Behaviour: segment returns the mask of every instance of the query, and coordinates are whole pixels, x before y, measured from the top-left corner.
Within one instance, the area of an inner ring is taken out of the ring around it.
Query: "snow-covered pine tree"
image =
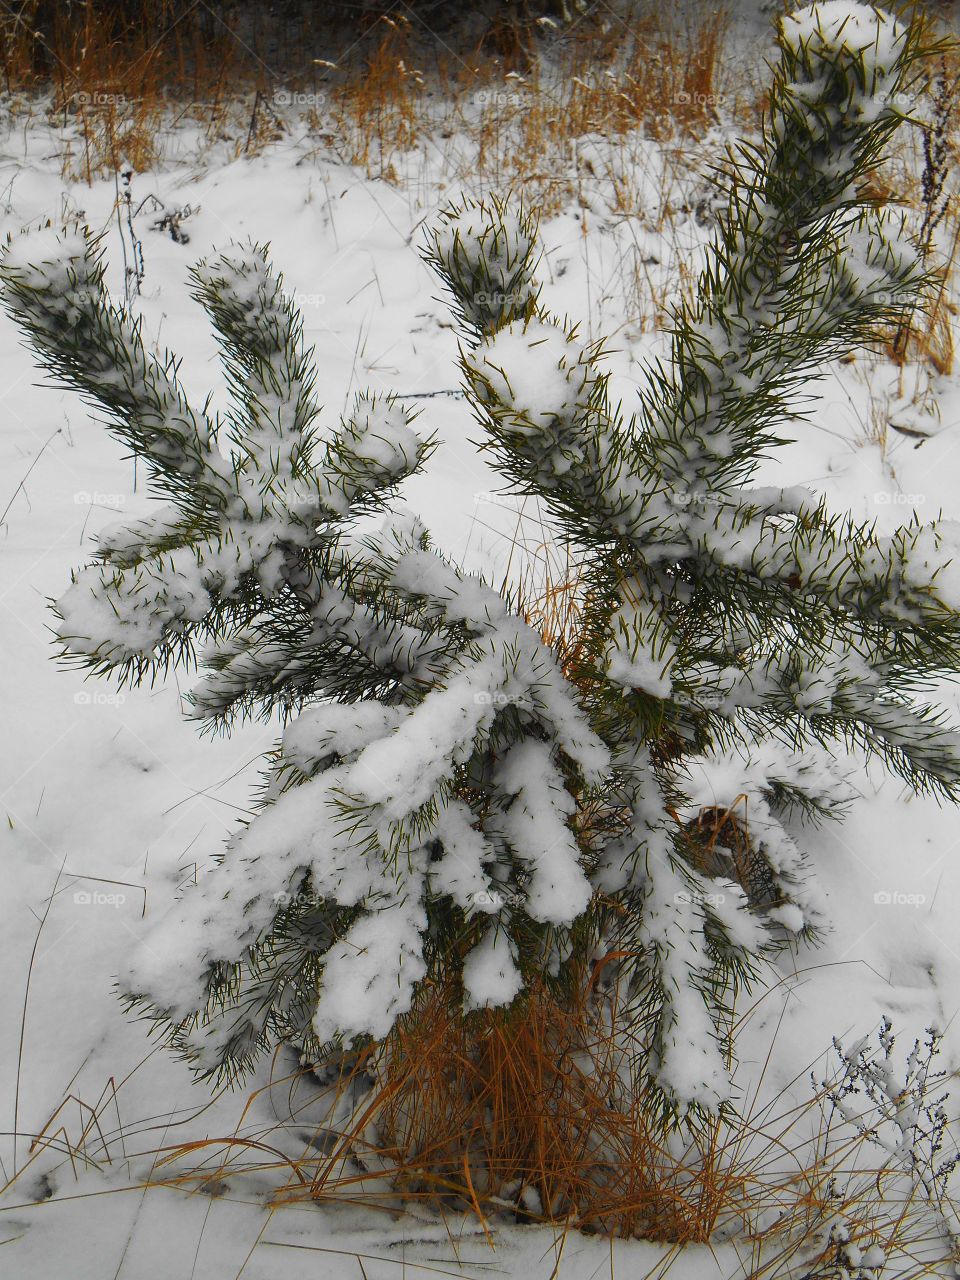
[[[794,393],[823,362],[867,341],[921,291],[925,277],[901,225],[867,205],[859,191],[895,128],[924,51],[917,31],[859,3],[819,3],[784,20],[762,139],[729,155],[730,195],[694,299],[677,309],[671,360],[653,367],[629,421],[610,404],[599,352],[540,306],[532,220],[496,201],[447,209],[425,252],[449,286],[462,327],[464,380],[499,468],[518,493],[534,495],[587,566],[576,649],[549,648],[513,602],[442,557],[417,519],[388,511],[394,489],[430,451],[397,401],[365,394],[333,430],[323,430],[299,320],[262,248],[233,248],[194,269],[194,287],[220,338],[234,406],[222,420],[187,404],[174,357],[149,354],[135,319],[108,303],[98,243],[85,234],[30,233],[12,243],[1,265],[4,299],[46,367],[89,399],[146,466],[164,506],[151,518],[108,531],[57,607],[66,654],[97,672],[136,681],[198,657],[207,671],[190,695],[193,716],[215,728],[252,713],[285,716],[283,740],[268,764],[260,811],[131,958],[120,984],[203,1072],[236,1075],[277,1038],[292,1041],[316,1061],[341,1045],[386,1035],[426,980],[460,983],[466,1017],[521,1004],[531,982],[582,983],[599,957],[620,979],[646,1029],[641,1081],[666,1111],[718,1107],[731,1097],[722,1011],[763,954],[818,925],[822,912],[784,818],[792,808],[831,813],[843,797],[810,748],[830,740],[862,743],[915,786],[958,794],[960,737],[916,697],[960,661],[960,571],[954,526],[914,524],[889,538],[828,513],[809,491],[748,487]],[[703,814],[747,796],[747,816],[729,837]],[[356,521],[387,509],[377,533]]]

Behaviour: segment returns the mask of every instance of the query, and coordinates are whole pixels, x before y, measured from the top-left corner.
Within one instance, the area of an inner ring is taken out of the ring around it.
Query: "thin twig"
[[[15,489],[12,496],[0,517],[0,526],[4,523],[6,517],[17,495],[23,488],[27,479],[54,437],[62,432],[62,428],[57,428],[46,440]]]
[[[57,892],[58,885],[64,869],[67,855],[65,854],[38,927],[31,952],[24,993],[17,1061],[14,1100],[13,1131],[13,1178],[17,1177],[17,1140],[18,1136],[20,1091],[27,1013],[31,981],[38,948],[41,935]]]

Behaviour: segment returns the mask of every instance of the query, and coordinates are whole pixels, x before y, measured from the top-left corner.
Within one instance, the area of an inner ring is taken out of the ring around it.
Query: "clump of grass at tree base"
[[[869,1137],[842,1121],[829,1103],[830,1082],[812,1091],[803,1084],[812,1062],[767,1103],[759,1103],[764,1071],[739,1115],[712,1122],[678,1140],[645,1128],[639,1116],[610,1107],[609,1087],[617,1093],[624,1042],[615,1043],[595,1015],[560,1007],[542,990],[531,992],[531,1018],[526,1024],[486,1015],[474,1025],[466,1047],[499,1068],[481,1079],[465,1050],[462,1024],[452,1022],[447,993],[432,990],[393,1034],[390,1072],[370,1091],[371,1047],[344,1066],[328,1113],[315,1105],[315,1089],[304,1107],[296,1101],[300,1084],[314,1078],[308,1069],[275,1079],[248,1098],[233,1133],[151,1147],[144,1138],[169,1139],[170,1116],[122,1121],[119,1094],[147,1059],[122,1079],[111,1078],[93,1101],[71,1091],[32,1141],[29,1159],[8,1183],[70,1193],[63,1176],[148,1160],[153,1172],[140,1186],[241,1195],[245,1178],[274,1185],[274,1208],[316,1201],[390,1212],[415,1202],[445,1215],[472,1213],[494,1247],[503,1222],[552,1222],[562,1235],[573,1227],[588,1232],[630,1234],[675,1244],[664,1265],[683,1258],[682,1245],[737,1238],[740,1257],[747,1247],[752,1280],[842,1276],[830,1227],[842,1221],[847,1241],[865,1250],[878,1241],[906,1280],[945,1275],[942,1243],[922,1194],[900,1185],[894,1163],[878,1158]],[[480,1088],[464,1095],[464,1111],[451,1111],[442,1071]],[[265,1094],[288,1099],[292,1119],[259,1123]],[[331,1131],[329,1118],[360,1081],[364,1087],[338,1131]],[[512,1174],[515,1185],[508,1199],[485,1186],[483,1168],[497,1176]],[[597,1147],[600,1138],[613,1142],[622,1164],[615,1177]],[[519,1130],[495,1125],[506,1101],[525,1123]],[[300,1157],[289,1152],[313,1123],[320,1140],[307,1142]],[[176,1125],[197,1121],[215,1100],[177,1117]],[[770,991],[737,1019],[741,1026],[757,1016]],[[577,1126],[566,1105],[575,1098],[583,1111]],[[564,1207],[564,1193],[580,1197]]]
[[[443,1217],[473,1215],[494,1247],[498,1228],[511,1222],[552,1224],[562,1234],[570,1230],[671,1243],[680,1259],[684,1246],[735,1240],[750,1251],[751,1280],[841,1276],[845,1248],[880,1247],[906,1280],[945,1275],[943,1239],[933,1207],[918,1185],[905,1185],[901,1168],[866,1135],[841,1119],[830,1101],[833,1080],[812,1089],[805,1083],[812,1062],[769,1101],[760,1103],[764,1071],[738,1113],[674,1134],[645,1124],[642,1109],[625,1107],[624,1062],[631,1048],[597,1013],[599,1004],[561,1005],[542,987],[531,991],[522,1017],[488,1011],[465,1023],[447,990],[431,988],[382,1045],[362,1050],[345,1064],[327,1110],[313,1109],[317,1138],[292,1157],[283,1124],[159,1149],[152,1184],[183,1190],[240,1188],[248,1174],[272,1179],[276,1209],[305,1202],[349,1204],[392,1213],[414,1203]],[[251,1117],[266,1090],[294,1095],[309,1070],[275,1080],[248,1098],[243,1118]],[[302,1108],[293,1127],[302,1136],[310,1107]],[[737,1022],[755,1017],[758,1001]]]

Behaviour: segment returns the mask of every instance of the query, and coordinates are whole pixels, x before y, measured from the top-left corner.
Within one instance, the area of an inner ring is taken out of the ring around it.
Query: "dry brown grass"
[[[28,0],[15,6],[5,6],[0,18],[0,53],[6,91],[55,89],[62,100],[78,91],[95,89],[135,96],[170,92],[177,96],[209,97],[213,85],[236,70],[242,49],[221,24],[199,21],[200,13],[184,13],[185,6],[169,0],[145,0],[134,7],[89,1],[67,5]]]
[[[378,1051],[378,1085],[353,1148],[362,1167],[383,1170],[394,1192],[491,1216],[511,1207],[521,1219],[574,1223],[581,1229],[682,1242],[707,1240],[732,1196],[738,1174],[720,1168],[720,1127],[703,1126],[680,1158],[632,1094],[624,1040],[607,1029],[590,981],[579,1002],[562,1004],[543,987],[535,988],[514,1012],[485,1011],[464,1018],[453,991],[425,988],[417,1005]],[[314,1169],[308,1194],[321,1197],[331,1192],[330,1164]],[[301,1184],[291,1183],[284,1194],[300,1198]],[[375,1147],[366,1136],[372,1124],[377,1135]]]
[[[480,177],[501,189],[531,191],[542,210],[553,213],[577,197],[578,140],[598,135],[614,145],[633,135],[663,139],[695,137],[715,121],[726,97],[719,87],[727,19],[722,11],[707,14],[697,26],[680,29],[655,13],[634,22],[626,39],[621,29],[579,28],[577,37],[555,51],[548,64],[535,64],[525,77],[502,81],[498,89],[489,77],[490,69],[478,67],[472,90],[473,101],[480,99],[483,109],[473,121],[463,112],[477,145],[470,162]],[[639,203],[630,187],[630,161],[615,174],[588,174],[610,180],[616,204],[627,212]]]
[[[934,283],[926,304],[913,310],[882,343],[883,354],[902,369],[908,364],[923,364],[933,375],[946,376],[953,372],[955,357],[954,318],[958,312],[953,300],[960,234],[960,214],[956,202],[956,173],[960,119],[960,43],[950,38],[936,62],[930,65],[924,89],[925,101],[923,108],[914,112],[923,122],[918,128],[899,130],[895,150],[865,192],[882,206],[905,209]],[[939,34],[930,16],[921,18],[932,42]]]
[[[343,66],[307,57],[307,47],[287,51],[287,61],[254,57],[245,40],[232,38],[224,25],[180,19],[168,0],[142,5],[140,21],[104,22],[99,4],[72,7],[38,40],[29,4],[18,19],[0,15],[4,79],[8,90],[52,94],[51,118],[76,127],[76,138],[65,142],[64,174],[88,180],[113,173],[120,158],[142,171],[159,162],[164,128],[185,115],[204,124],[210,137],[235,136],[239,151],[251,154],[295,122],[310,126],[319,144],[376,177],[398,181],[399,158],[419,145],[445,152],[450,182],[480,183],[506,190],[522,185],[548,210],[560,208],[575,191],[576,140],[595,133],[614,140],[639,132],[659,138],[700,134],[732,100],[720,86],[727,17],[712,9],[691,27],[678,27],[650,3],[627,28],[595,18],[576,23],[569,36],[554,37],[544,58],[532,41],[530,21],[505,15],[477,48],[459,50],[430,39],[406,17],[392,14],[371,24]],[[319,103],[293,113],[272,111],[270,103],[278,89],[302,90]]]
[[[37,95],[47,103],[50,121],[66,132],[62,160],[63,176],[89,181],[116,172],[122,160],[143,172],[160,161],[162,132],[186,114],[202,117],[222,116],[227,103],[226,90],[239,74],[238,57],[243,48],[219,27],[184,19],[182,5],[156,0],[136,6],[136,17],[125,17],[92,0],[71,6],[45,5],[44,22],[37,22],[39,5],[37,0],[0,13],[0,46],[4,87],[12,95]],[[247,73],[242,82],[254,92],[257,84]]]
[[[246,1175],[269,1176],[276,1188],[274,1207],[306,1202],[345,1203],[394,1212],[414,1203],[443,1215],[473,1214],[493,1242],[492,1230],[506,1221],[551,1223],[563,1234],[570,1229],[673,1243],[677,1248],[735,1237],[751,1278],[833,1276],[838,1246],[827,1237],[831,1224],[843,1224],[850,1242],[865,1250],[873,1243],[898,1256],[907,1280],[943,1275],[943,1238],[919,1186],[905,1184],[901,1169],[831,1108],[826,1087],[814,1092],[803,1083],[816,1060],[804,1066],[784,1092],[763,1105],[757,1100],[763,1075],[738,1113],[669,1133],[650,1121],[633,1092],[628,1062],[635,1048],[624,1028],[611,1032],[611,1000],[595,1000],[597,971],[588,978],[576,1009],[537,988],[520,1014],[492,1011],[464,1020],[449,991],[428,988],[386,1041],[351,1058],[329,1100],[313,1111],[314,1138],[295,1156],[283,1126],[238,1125],[236,1133],[159,1148],[151,1183],[183,1190],[241,1188]],[[292,1096],[306,1072],[272,1082],[268,1089]],[[263,1089],[247,1100],[245,1122],[256,1112]],[[299,1111],[294,1128],[303,1133],[307,1112]],[[756,1005],[737,1024],[755,1015]]]
[[[949,260],[935,270],[939,281],[934,290],[928,307],[914,312],[889,348],[891,355],[902,369],[908,363],[923,362],[938,375],[949,376],[954,371],[955,355],[955,318],[959,311],[951,296],[951,285],[957,262],[957,236],[955,234]]]
[[[423,123],[420,106],[424,80],[412,61],[416,56],[409,19],[399,16],[380,19],[380,40],[366,57],[359,72],[346,76],[331,94],[330,112],[335,132],[347,151],[341,153],[347,161],[380,178],[397,180],[392,158],[395,153],[409,151],[416,145]]]
[[[129,1077],[109,1080],[97,1099],[88,1101],[74,1089],[33,1140],[30,1156],[7,1186],[56,1186],[55,1199],[72,1196],[67,1176],[112,1168],[121,1177],[99,1194],[122,1194],[127,1188],[120,1170],[148,1164],[152,1172],[139,1186],[223,1195],[261,1207],[265,1184],[274,1187],[273,1210],[304,1203],[348,1204],[391,1213],[416,1204],[458,1224],[462,1211],[475,1216],[490,1241],[504,1222],[548,1222],[563,1236],[571,1229],[673,1243],[664,1260],[683,1262],[683,1245],[734,1239],[741,1268],[754,1280],[799,1280],[844,1275],[828,1233],[832,1224],[842,1225],[850,1243],[864,1250],[878,1243],[902,1280],[947,1275],[942,1235],[918,1186],[907,1186],[895,1163],[831,1109],[825,1087],[814,1093],[803,1083],[816,1060],[802,1067],[783,1093],[766,1103],[744,1097],[740,1114],[670,1135],[645,1122],[639,1108],[625,1106],[624,1059],[630,1041],[611,1033],[587,998],[576,1013],[539,990],[521,1019],[490,1012],[465,1025],[446,994],[430,990],[384,1044],[354,1055],[331,1094],[311,1108],[293,1104],[298,1088],[313,1077],[308,1069],[274,1081],[248,1098],[233,1133],[171,1142],[171,1128],[210,1129],[209,1101],[195,1109],[123,1123],[120,1100]],[[268,1116],[282,1096],[291,1101],[290,1120]],[[376,1067],[376,1083],[348,1096],[370,1067]],[[756,1004],[739,1023],[757,1014]]]

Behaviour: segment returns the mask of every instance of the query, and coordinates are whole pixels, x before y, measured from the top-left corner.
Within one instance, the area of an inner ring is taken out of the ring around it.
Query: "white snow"
[[[877,6],[853,0],[818,0],[818,2],[799,9],[780,20],[784,40],[795,49],[808,49],[814,56],[829,58],[833,56],[861,58],[871,81],[892,71],[903,50],[906,29],[890,14]]]
[[[516,321],[502,328],[476,351],[466,354],[467,367],[476,385],[488,387],[491,399],[507,407],[502,413],[502,426],[511,433],[549,439],[554,434],[561,444],[576,430],[588,409],[593,380],[583,346],[558,326],[537,319],[526,322]]]
[[[497,1007],[509,1004],[522,988],[522,979],[510,949],[509,939],[504,931],[489,927],[482,941],[464,958],[463,977],[466,1009]]]
[[[591,896],[590,885],[580,865],[579,847],[567,821],[576,807],[552,759],[549,746],[528,738],[510,748],[496,769],[497,782],[516,799],[499,819],[498,825],[509,840],[519,858],[530,866],[532,874],[526,894],[526,909],[533,919],[558,924],[570,924],[586,908]]]
[[[384,1036],[391,1030],[398,1015],[410,1009],[416,985],[427,971],[423,956],[423,932],[426,921],[419,895],[411,885],[409,896],[382,899],[381,910],[361,917],[328,954],[325,965],[325,982],[313,1019],[314,1030],[322,1042],[342,1036],[345,1043],[360,1035]]]

